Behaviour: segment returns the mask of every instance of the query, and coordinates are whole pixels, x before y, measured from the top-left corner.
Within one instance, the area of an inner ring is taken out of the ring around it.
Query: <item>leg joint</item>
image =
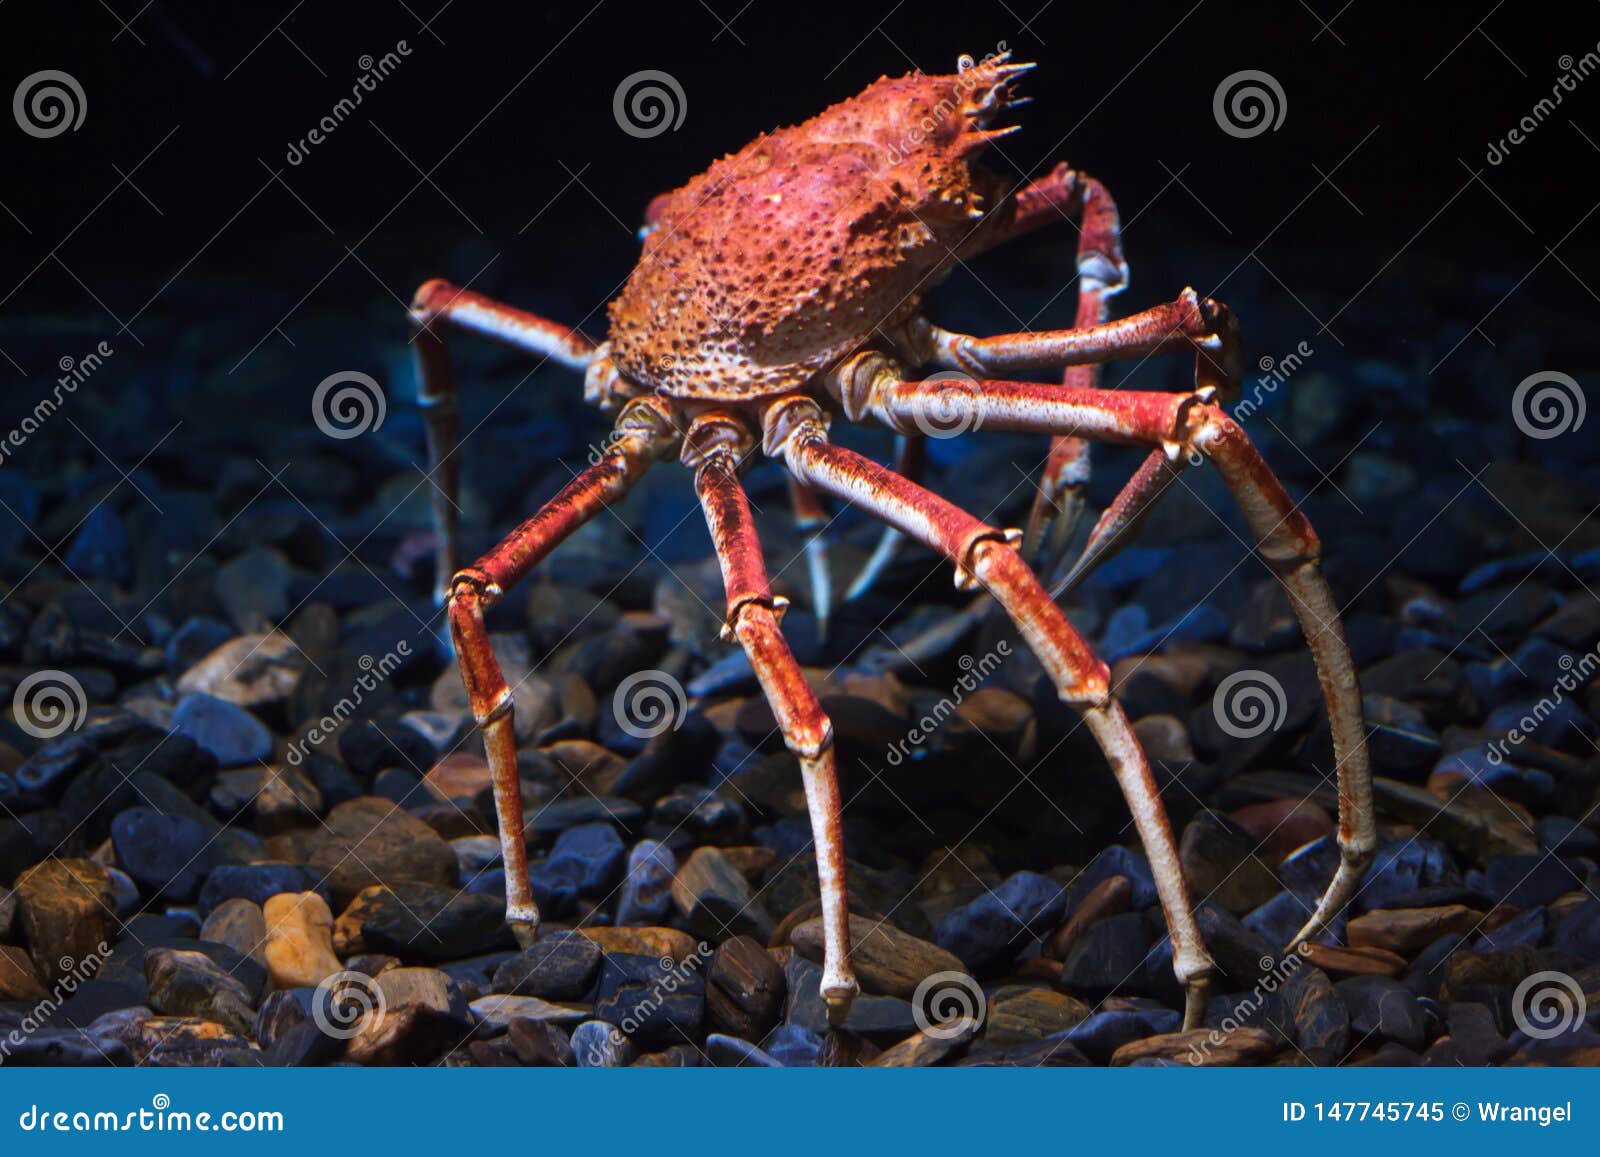
[[[495,721],[510,715],[514,707],[514,695],[509,687],[503,686],[493,699],[481,709],[474,704],[473,711],[475,723],[481,729],[486,728]]]
[[[1016,548],[1024,538],[1020,529],[998,529],[981,524],[954,553],[956,568],[956,587],[960,590],[978,590],[988,570],[994,565],[993,556],[1001,554],[1007,555],[1026,571],[1026,566]]]
[[[1321,555],[1320,539],[1298,505],[1293,502],[1239,423],[1212,401],[1209,391],[1201,390],[1179,410],[1176,435],[1194,458],[1210,459],[1224,477],[1256,539],[1258,551],[1281,578],[1304,565],[1318,563]]]
[[[973,573],[1004,608],[1056,687],[1060,699],[1083,712],[1092,728],[1099,725],[1098,712],[1103,712],[1111,702],[1109,669],[1095,654],[1049,596],[1018,552],[1007,542],[988,540],[977,543],[972,554]]]
[[[798,757],[805,760],[818,760],[834,747],[834,734],[831,720],[824,714],[820,719],[820,726],[806,726],[802,728],[785,729],[784,734],[785,746]]]
[[[416,291],[410,309],[412,320],[420,327],[426,328],[446,313],[450,304],[461,290],[446,279],[436,278],[424,282]]]
[[[783,639],[777,623],[777,611],[756,599],[746,599],[730,615],[731,628],[751,662],[789,750],[804,760],[818,760],[833,746],[832,725]]]
[[[755,434],[745,422],[730,411],[711,411],[695,417],[682,441],[680,461],[698,474],[708,470],[724,470],[730,477],[737,475],[740,464],[755,447]]]
[[[813,444],[827,440],[827,415],[812,398],[797,394],[781,398],[771,404],[762,415],[763,452],[769,457],[782,460],[804,481],[804,451]]]
[[[824,375],[824,386],[839,402],[847,418],[854,422],[876,420],[895,429],[899,433],[917,433],[900,429],[889,414],[884,398],[888,388],[903,379],[902,369],[894,359],[878,351],[868,350],[851,356]],[[937,333],[934,327],[928,326],[924,333]]]
[[[1362,876],[1375,858],[1377,839],[1375,825],[1368,824],[1361,827],[1348,829],[1342,825],[1339,833],[1338,840],[1343,861],[1349,865],[1351,870]]]
[[[1098,666],[1087,674],[1079,676],[1074,686],[1061,691],[1060,697],[1063,702],[1081,712],[1104,711],[1114,700],[1111,688],[1109,668],[1097,660]]]
[[[452,604],[459,598],[471,597],[484,607],[492,604],[503,592],[485,571],[475,566],[470,566],[455,572],[450,581],[450,600]]]
[[[485,728],[513,711],[513,696],[490,646],[483,618],[483,610],[486,603],[485,576],[474,568],[467,568],[454,577],[449,597],[447,612],[456,647],[461,676],[475,720],[480,728]]]
[[[753,608],[759,608],[767,613],[773,625],[779,624],[791,602],[785,596],[750,592],[741,594],[737,593],[731,595],[721,636],[726,641],[740,640],[740,626],[745,613]]]

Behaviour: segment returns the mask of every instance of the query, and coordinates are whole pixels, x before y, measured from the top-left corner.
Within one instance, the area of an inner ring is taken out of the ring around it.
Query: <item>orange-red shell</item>
[[[638,264],[610,309],[610,356],[617,370],[644,388],[683,398],[742,400],[790,391],[915,311],[921,296],[953,264],[955,246],[1012,209],[997,178],[972,163],[992,133],[983,127],[1006,102],[1008,86],[1026,67],[995,59],[951,75],[886,78],[801,124],[763,135],[652,205],[653,224]]]

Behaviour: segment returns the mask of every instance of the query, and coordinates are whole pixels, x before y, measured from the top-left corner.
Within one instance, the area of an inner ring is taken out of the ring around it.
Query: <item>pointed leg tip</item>
[[[846,981],[825,984],[821,990],[827,1007],[828,1021],[830,1027],[842,1027],[847,1020],[855,998],[858,994],[860,988],[852,977]]]
[[[1081,566],[1076,566],[1070,570],[1049,589],[1049,595],[1052,601],[1057,601],[1073,592],[1088,572]]]
[[[1192,1031],[1204,1027],[1206,1006],[1209,998],[1210,978],[1207,974],[1192,979],[1185,984],[1185,1008],[1182,1029],[1186,1031]]]
[[[538,919],[534,918],[508,921],[514,938],[520,950],[526,951],[535,945],[538,934]]]
[[[1302,956],[1325,930],[1316,920],[1309,922],[1297,932],[1283,949],[1281,955],[1286,958]]]

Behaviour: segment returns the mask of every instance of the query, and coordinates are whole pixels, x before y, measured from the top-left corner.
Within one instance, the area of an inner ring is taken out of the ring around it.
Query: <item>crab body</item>
[[[1009,85],[1028,67],[995,59],[949,75],[885,78],[806,122],[759,137],[656,202],[640,260],[610,309],[609,355],[617,371],[636,385],[675,398],[722,401],[759,399],[794,390],[840,359],[917,313],[922,294],[950,269],[961,240],[1009,215],[1012,205],[1002,180],[976,162],[989,140],[1006,131],[985,128],[994,114],[1007,105]]]

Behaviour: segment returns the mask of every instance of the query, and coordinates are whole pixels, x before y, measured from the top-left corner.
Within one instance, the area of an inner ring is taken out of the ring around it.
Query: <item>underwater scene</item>
[[[1592,6],[1158,5],[820,5],[434,4],[42,5],[0,7],[12,115],[0,126],[0,902],[0,1067],[1090,1068],[1594,1067],[1600,1060],[1600,420],[1589,413],[1600,367],[1599,14]]]

